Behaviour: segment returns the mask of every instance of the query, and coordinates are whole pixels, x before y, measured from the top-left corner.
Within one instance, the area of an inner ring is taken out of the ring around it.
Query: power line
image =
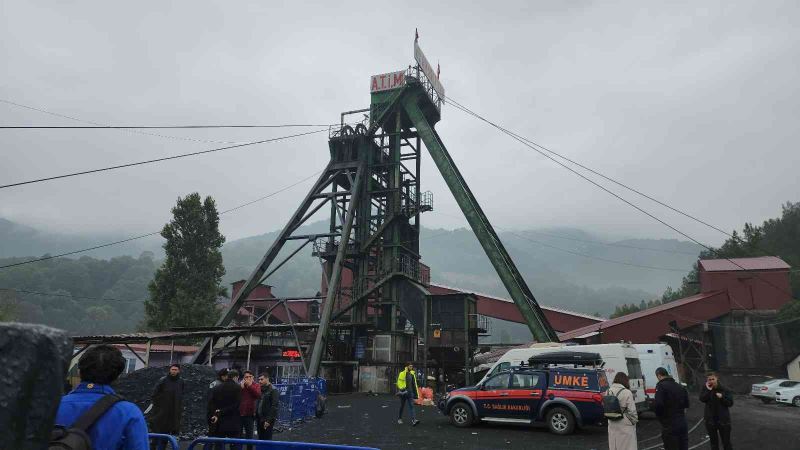
[[[39,262],[86,252],[98,249],[112,246],[144,238],[152,236],[159,235],[162,231],[157,231],[140,235],[129,238],[78,250],[43,257],[0,266],[0,269],[4,269]],[[313,174],[296,182],[271,193],[254,200],[248,202],[220,212],[219,215],[223,215],[253,204],[264,200],[283,192],[304,182],[318,175],[322,171],[318,171]]]
[[[691,252],[686,252],[675,250],[651,248],[611,242],[605,242],[601,241],[578,238],[534,230],[526,230],[527,233],[531,233],[561,239],[603,246],[615,247],[639,250],[658,252],[667,253],[688,255],[697,257],[699,253]],[[452,217],[456,217],[451,215],[450,215]]]
[[[30,260],[0,266],[0,269],[4,269],[53,259],[90,251],[136,240],[160,234],[160,231],[158,231],[121,240],[103,244],[88,248],[67,252],[59,254],[46,256]]]
[[[220,216],[226,214],[264,200],[294,187],[306,181],[319,175],[322,171],[318,171],[296,182],[278,190],[266,195],[256,199],[220,212]]]
[[[48,293],[36,291],[27,290],[23,289],[7,288],[0,287],[0,291],[9,291],[28,294],[45,296],[58,297],[62,297],[76,299],[83,299],[103,301],[132,302],[130,303],[141,303],[143,304],[145,300],[141,299],[129,299],[131,300],[112,298],[103,298],[83,296],[77,296],[69,294]]]
[[[686,217],[713,229],[729,237],[733,237],[732,234],[724,230],[679,209],[674,207],[643,192],[627,185],[613,178],[580,163],[537,143],[507,129],[479,115],[450,97],[448,97],[447,102],[455,106],[462,111],[479,119],[513,137],[526,143],[534,146],[546,152],[556,156],[615,184],[628,190]]]
[[[797,317],[789,319],[780,319],[776,321],[758,321],[749,325],[743,324],[724,324],[700,320],[675,313],[667,310],[667,314],[671,315],[674,317],[699,324],[708,323],[709,326],[720,328],[735,329],[750,328],[754,328],[768,326],[776,326],[795,322],[800,320],[800,317]]]
[[[253,128],[280,128],[303,127],[327,127],[341,124],[278,124],[274,125],[182,125],[160,126],[101,126],[0,126],[0,129],[88,129],[92,130],[97,129],[119,129],[123,130],[136,129],[237,129],[242,128],[246,129]]]
[[[510,132],[504,128],[494,123],[489,121],[464,107],[462,107],[456,102],[450,99],[450,103],[454,105],[458,109],[484,121],[489,124],[545,157],[599,188],[623,202],[681,235],[712,252],[710,247],[700,242],[694,238],[647,211],[604,186],[549,155],[530,144],[525,140]]]
[[[104,124],[58,113],[56,113],[35,107],[0,98],[0,103],[3,103],[17,107],[26,109],[53,116],[91,125],[98,127],[105,127],[109,124]],[[174,140],[178,140],[203,143],[224,144],[236,144],[240,142],[235,142],[210,140],[184,137],[145,132],[133,129],[129,129],[127,132],[140,135],[151,136]]]
[[[542,246],[573,255],[601,261],[620,265],[653,270],[659,270],[675,272],[686,273],[686,269],[681,269],[644,265],[600,257],[566,249],[526,237],[509,230],[505,230],[498,226],[494,225],[494,227],[501,231],[512,235],[520,239],[528,241]],[[454,215],[443,213],[440,211],[436,211],[440,214],[451,217],[460,218],[460,217]]]
[[[222,141],[167,135],[138,131],[144,129],[244,129],[267,128],[310,127],[325,127],[338,126],[342,124],[293,124],[259,125],[228,124],[220,125],[181,125],[159,126],[118,126],[100,123],[58,113],[0,98],[0,103],[3,103],[57,117],[91,125],[92,126],[0,126],[0,129],[107,129],[127,131],[131,133],[169,139],[203,143],[224,144],[238,144],[243,142]],[[348,123],[349,126],[357,123]]]
[[[679,250],[660,249],[616,243],[576,238],[572,237],[532,230],[527,230],[528,233],[539,234],[545,236],[561,239],[598,245],[631,249],[658,252],[667,253],[688,255],[696,257],[699,253],[678,251]]]
[[[635,204],[581,173],[549,155],[545,151],[554,154],[587,170],[611,181],[661,204],[673,210],[724,233],[729,236],[733,236],[715,227],[652,198],[588,168],[518,135],[470,110],[452,99],[448,99],[449,103],[453,105],[458,109],[488,124],[506,134],[526,146],[597,187],[658,222],[706,249],[711,253],[719,255],[718,251],[703,243]],[[792,294],[768,280],[754,273],[754,276],[769,285],[793,298]],[[749,274],[754,271],[746,269],[728,257],[720,256]],[[542,147],[543,151],[536,147]]]
[[[675,272],[686,273],[685,269],[668,268],[664,267],[652,266],[621,261],[595,256],[569,250],[555,246],[539,241],[528,238],[511,231],[504,231],[518,238],[543,246],[578,256],[601,261],[611,263],[633,267],[654,270],[670,271]]]
[[[0,189],[42,182],[88,174],[154,163],[221,151],[233,149],[260,144],[274,142],[324,132],[328,129],[318,130],[263,140],[222,147],[160,158],[124,164],[102,168],[88,170],[66,174],[13,183],[10,184],[0,185]]]

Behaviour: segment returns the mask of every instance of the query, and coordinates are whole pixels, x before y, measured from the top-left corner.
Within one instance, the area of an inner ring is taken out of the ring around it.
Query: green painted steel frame
[[[519,309],[535,339],[540,342],[558,342],[558,336],[547,320],[529,288],[468,186],[432,125],[431,121],[438,120],[438,116],[431,117],[426,104],[430,99],[418,84],[410,83],[403,89],[406,91],[399,101],[425,145],[490,261],[513,300]]]

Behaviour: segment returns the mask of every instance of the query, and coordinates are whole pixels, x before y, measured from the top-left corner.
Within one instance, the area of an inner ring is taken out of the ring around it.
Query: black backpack
[[[115,404],[123,399],[116,395],[109,394],[104,396],[88,409],[84,414],[80,416],[70,428],[68,428],[58,425],[52,430],[48,450],[93,450],[91,439],[88,434],[89,428],[98,420]]]
[[[615,421],[620,421],[623,417],[623,412],[619,400],[618,395],[624,389],[620,389],[616,394],[612,395],[607,394],[603,397],[603,401],[604,415],[608,420]]]

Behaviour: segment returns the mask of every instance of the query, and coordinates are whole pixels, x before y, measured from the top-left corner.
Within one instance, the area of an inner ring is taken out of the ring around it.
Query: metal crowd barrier
[[[251,448],[255,450],[381,450],[376,448],[314,443],[271,441],[267,441],[246,439],[216,438],[201,437],[194,440],[186,450],[216,450],[218,446],[222,448],[226,445],[231,449]]]
[[[280,393],[280,397],[278,419],[278,425],[284,427],[290,427],[316,416],[319,401],[324,401],[327,396],[327,389],[325,380],[321,378],[285,378],[277,380],[278,382],[274,385],[276,390]]]
[[[148,438],[150,443],[151,449],[156,450],[180,450],[180,447],[175,437],[170,435],[154,433],[149,433]]]

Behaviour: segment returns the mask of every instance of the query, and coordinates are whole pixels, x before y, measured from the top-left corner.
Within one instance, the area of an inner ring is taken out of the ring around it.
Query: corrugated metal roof
[[[194,353],[200,348],[195,346],[178,345],[174,346],[174,352],[179,353]],[[151,344],[151,352],[171,352],[173,348],[170,344]],[[145,351],[147,347],[147,344],[135,343],[131,343],[133,344],[128,344],[132,349],[137,350]],[[126,348],[124,344],[112,344],[120,348]]]
[[[707,293],[703,293],[681,299],[651,308],[636,312],[612,319],[596,324],[589,325],[575,330],[560,334],[558,338],[562,341],[578,338],[590,333],[605,329],[624,323],[644,317],[660,313],[674,308],[679,307],[713,297],[720,294],[724,294],[724,291],[712,291]]]
[[[282,331],[290,331],[293,327],[288,324],[272,324],[268,325],[238,326],[229,328],[221,327],[198,327],[177,329],[172,331],[151,332],[108,335],[72,336],[73,344],[128,343],[143,343],[154,340],[162,341],[187,337],[212,337],[233,336],[246,333],[252,333]],[[368,327],[372,324],[360,323],[345,323],[335,322],[328,325],[332,328],[349,328],[355,326]],[[299,329],[312,329],[318,327],[319,323],[295,323],[294,328]]]
[[[513,300],[506,298],[499,297],[483,293],[458,288],[436,283],[431,283],[431,286],[437,287],[463,293],[472,293],[478,296],[509,303],[513,303]],[[569,315],[600,321],[604,321],[606,319],[561,308],[545,305],[539,305],[542,309]]]
[[[762,256],[764,257],[742,258],[720,259],[700,260],[699,262],[701,269],[708,272],[731,271],[754,270],[787,270],[792,267],[781,259],[774,256]]]

